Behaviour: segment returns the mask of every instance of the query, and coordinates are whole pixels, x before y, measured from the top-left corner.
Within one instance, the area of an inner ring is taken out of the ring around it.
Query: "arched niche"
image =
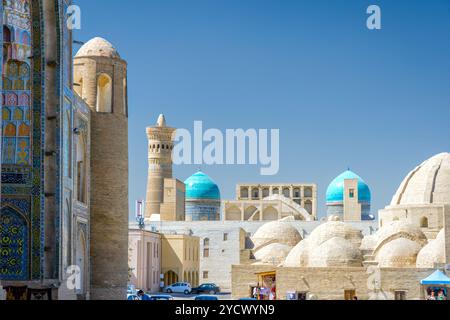
[[[96,108],[97,112],[112,113],[112,78],[108,75],[103,73],[98,76],[97,81],[97,99]]]

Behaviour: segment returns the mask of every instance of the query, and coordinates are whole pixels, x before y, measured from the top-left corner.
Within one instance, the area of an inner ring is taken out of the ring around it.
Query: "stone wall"
[[[384,299],[391,300],[395,298],[395,291],[405,291],[407,300],[423,299],[423,290],[419,281],[432,273],[433,269],[399,268],[369,269],[363,268],[270,268],[270,266],[242,265],[233,265],[232,270],[232,298],[249,297],[250,287],[256,285],[258,281],[257,273],[272,271],[276,270],[277,299],[286,299],[287,292],[306,292],[320,300],[344,300],[345,290],[355,290],[355,294],[360,300],[377,299]],[[373,280],[378,280],[372,287]]]

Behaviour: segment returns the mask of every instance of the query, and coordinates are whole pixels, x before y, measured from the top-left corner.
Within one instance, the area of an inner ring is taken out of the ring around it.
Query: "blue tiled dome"
[[[186,186],[186,199],[201,199],[220,200],[220,192],[218,187],[216,183],[207,175],[200,171],[190,177],[184,182]]]
[[[332,181],[328,187],[326,194],[326,199],[327,203],[342,202],[344,197],[344,181],[348,179],[358,179],[358,198],[359,202],[366,202],[370,203],[371,199],[371,193],[368,185],[364,181],[363,179],[353,172],[348,170],[341,174]]]

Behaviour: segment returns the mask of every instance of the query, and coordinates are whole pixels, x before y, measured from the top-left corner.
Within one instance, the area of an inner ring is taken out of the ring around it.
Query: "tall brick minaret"
[[[148,127],[146,131],[148,139],[148,177],[145,212],[145,218],[149,219],[152,214],[160,214],[160,206],[164,199],[164,179],[168,178],[172,178],[172,160],[173,140],[176,129],[174,128],[167,127],[164,115],[161,114],[157,121],[156,126]]]

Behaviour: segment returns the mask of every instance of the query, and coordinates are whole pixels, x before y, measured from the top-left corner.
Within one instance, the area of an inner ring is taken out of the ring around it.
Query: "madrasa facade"
[[[2,99],[0,103],[2,117],[1,160],[0,263],[0,296],[9,300],[60,299],[123,299],[126,295],[127,273],[128,207],[127,64],[109,42],[101,38],[95,38],[84,44],[73,58],[72,49],[73,37],[67,23],[67,10],[72,2],[68,0],[1,0],[0,5],[1,35],[3,53],[0,57]]]

